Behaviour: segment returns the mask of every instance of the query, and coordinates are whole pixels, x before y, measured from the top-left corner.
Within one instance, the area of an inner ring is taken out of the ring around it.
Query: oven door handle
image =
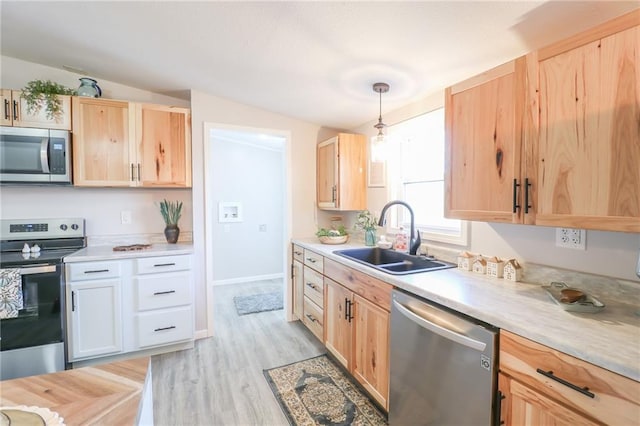
[[[55,272],[56,270],[56,265],[44,265],[46,266],[28,267],[24,268],[20,268],[19,271],[20,275],[29,275],[46,273]]]
[[[45,174],[50,174],[48,149],[49,147],[49,138],[47,137],[42,139],[40,150],[40,156],[42,168],[42,172]]]

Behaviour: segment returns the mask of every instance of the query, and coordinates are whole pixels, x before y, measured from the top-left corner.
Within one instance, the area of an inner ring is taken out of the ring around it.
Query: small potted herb
[[[47,115],[47,119],[59,119],[63,112],[62,107],[62,103],[58,95],[75,95],[75,90],[53,82],[49,80],[32,80],[25,85],[21,90],[21,98],[26,102],[27,112],[33,116],[44,107]]]
[[[316,235],[319,239],[321,243],[326,244],[342,244],[348,241],[348,234],[344,226],[340,225],[337,229],[330,229],[320,228],[316,233]]]
[[[178,226],[178,220],[181,218],[183,203],[178,201],[172,202],[165,199],[160,204],[160,211],[166,225],[164,233],[168,243],[176,243],[178,239],[180,230]]]

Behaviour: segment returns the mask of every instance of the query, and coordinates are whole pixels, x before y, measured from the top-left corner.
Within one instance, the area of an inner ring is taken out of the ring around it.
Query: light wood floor
[[[237,316],[233,302],[233,296],[283,290],[282,280],[271,280],[252,283],[227,285],[214,287],[214,337],[196,341],[194,349],[156,356],[152,357],[154,409],[155,424],[159,426],[172,425],[289,425],[263,375],[263,370],[309,358],[324,353],[324,346],[298,321],[290,323],[285,320],[283,310]]]

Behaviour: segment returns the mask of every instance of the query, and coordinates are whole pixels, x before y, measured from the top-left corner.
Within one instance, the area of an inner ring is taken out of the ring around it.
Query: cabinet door
[[[59,116],[52,118],[48,117],[45,107],[40,108],[39,110],[31,114],[28,111],[26,102],[20,97],[21,91],[12,91],[12,98],[17,107],[11,107],[17,109],[17,118],[15,115],[13,121],[13,126],[24,127],[46,128],[51,129],[71,130],[71,96],[65,96],[59,95],[58,98],[61,103],[62,112]],[[16,111],[11,111],[15,114]]]
[[[162,105],[138,104],[136,108],[136,124],[137,162],[140,168],[140,174],[139,179],[142,186],[191,187],[191,129],[190,110]]]
[[[109,279],[70,284],[71,296],[71,322],[69,326],[71,333],[71,361],[91,357],[117,353],[122,351],[123,346],[121,330],[122,326],[121,309],[121,284],[120,279]]]
[[[383,407],[388,408],[389,378],[389,313],[355,294],[354,296],[355,310],[354,340],[354,352],[353,375],[365,388]]]
[[[338,138],[335,137],[319,144],[317,150],[317,200],[319,208],[335,208],[339,205],[337,204],[338,188]]]
[[[74,186],[135,186],[138,172],[136,165],[130,160],[130,143],[135,139],[133,124],[134,113],[131,109],[128,102],[91,98],[73,97],[73,158]]]
[[[366,158],[366,139],[363,135],[357,134],[349,134],[341,133],[338,137],[338,166],[337,207],[341,210],[353,211],[354,210],[363,210],[367,208]]]
[[[325,310],[325,344],[328,350],[337,358],[340,363],[348,369],[351,369],[351,353],[352,339],[351,324],[352,319],[349,315],[349,308],[352,298],[352,293],[337,283],[325,277],[325,286],[326,292],[324,312]]]
[[[294,260],[292,265],[293,271],[292,270],[293,279],[293,312],[294,316],[301,320],[303,313],[304,288],[303,273],[303,267],[302,263]]]
[[[445,90],[445,216],[451,218],[512,223],[522,222],[522,209],[514,209],[514,204],[520,204],[521,191],[516,191],[515,182],[521,183],[521,154],[523,143],[522,122],[525,103],[526,61],[523,57]]]
[[[14,112],[12,98],[12,91],[7,89],[0,89],[0,99],[2,106],[2,111],[0,121],[0,125],[5,126],[12,126],[13,122],[13,118]]]
[[[522,426],[552,425],[557,426],[592,425],[596,425],[600,424],[589,419],[581,415],[537,391],[530,388],[504,375],[500,374],[501,391],[505,398],[502,400],[502,416],[501,420],[505,421],[505,425]]]
[[[640,102],[640,63],[640,27],[636,26],[549,57],[541,53],[539,67],[540,91],[540,130],[538,151],[540,180],[536,224],[633,232],[640,232],[640,133],[638,129],[638,106]]]

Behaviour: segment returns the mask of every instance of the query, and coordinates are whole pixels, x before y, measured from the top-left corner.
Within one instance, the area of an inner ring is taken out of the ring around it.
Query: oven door
[[[27,267],[19,268],[22,281],[23,308],[19,310],[17,317],[0,319],[0,351],[5,351],[63,342],[64,284],[62,277],[61,265],[35,265]]]

